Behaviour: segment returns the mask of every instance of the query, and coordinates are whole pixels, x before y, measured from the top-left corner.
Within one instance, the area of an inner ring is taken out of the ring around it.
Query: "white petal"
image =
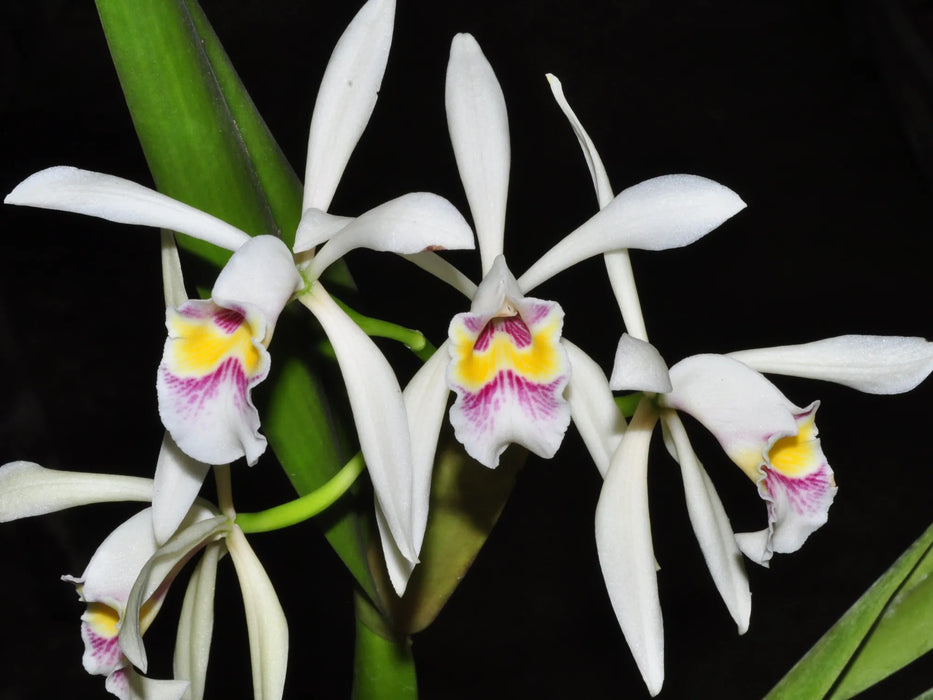
[[[140,568],[126,600],[126,608],[119,634],[120,648],[130,661],[145,673],[147,666],[147,658],[142,639],[143,623],[140,619],[142,606],[157,593],[164,595],[165,589],[177,572],[177,567],[208,540],[230,527],[230,520],[225,516],[217,515],[202,507],[196,507],[191,512],[184,527],[164,545],[155,550]],[[85,583],[85,595],[87,592],[87,583]]]
[[[617,347],[612,374],[610,380],[610,387],[614,390],[631,390],[664,393],[670,392],[672,388],[667,366],[657,349],[649,343],[624,333],[621,337]]]
[[[277,700],[283,697],[289,647],[287,621],[273,586],[261,564],[239,528],[234,527],[227,540],[227,546],[236,569],[241,589],[246,614],[251,658],[254,696],[255,700]]]
[[[423,543],[428,518],[431,483],[437,443],[443,420],[449,391],[445,379],[446,367],[449,350],[446,341],[417,372],[402,392],[412,440],[412,477],[411,534],[415,555],[419,554]],[[377,499],[375,508],[381,543],[390,580],[396,593],[401,598],[404,594],[415,565],[403,556],[391,535],[383,512]]]
[[[449,351],[446,340],[415,374],[402,392],[412,441],[412,502],[411,506],[412,540],[416,555],[420,552],[427,524],[431,484],[437,444],[444,417],[449,391],[445,380]]]
[[[154,531],[157,542],[162,545],[173,535],[193,504],[211,466],[193,459],[180,450],[168,432],[166,431],[160,450],[155,472],[152,502]]]
[[[933,344],[920,337],[845,335],[804,344],[751,350],[729,353],[729,356],[759,371],[835,382],[864,392],[876,394],[892,394],[905,392],[914,388],[933,371]]]
[[[395,7],[395,0],[370,0],[356,15],[336,44],[321,82],[311,122],[306,165],[303,210],[312,207],[326,211],[352,152],[364,130],[374,109],[385,70],[392,38]]]
[[[706,178],[682,174],[657,177],[623,190],[603,209],[555,245],[519,279],[519,286],[527,292],[556,274],[589,257],[618,249],[633,248],[649,250],[661,250],[685,246],[704,236],[746,206],[732,190]]]
[[[618,446],[626,427],[626,422],[615,402],[605,375],[599,365],[585,353],[567,340],[563,338],[562,343],[568,354],[572,370],[566,392],[566,397],[570,405],[571,417],[600,473],[604,478],[608,470],[611,458]]]
[[[167,680],[151,679],[137,673],[128,667],[126,671],[129,689],[129,700],[182,700],[189,687],[189,682],[182,680]]]
[[[168,335],[157,374],[156,385],[160,418],[181,450],[196,460],[209,464],[226,464],[245,456],[248,464],[254,465],[266,448],[266,438],[259,433],[260,419],[251,397],[251,390],[268,375],[271,359],[262,341],[268,337],[266,319],[257,307],[250,305],[242,306],[226,300],[233,308],[222,307],[209,300],[190,300],[177,309],[166,309]]]
[[[695,454],[691,446],[682,422],[675,412],[671,411],[662,418],[662,425],[669,434],[676,451],[675,458],[680,463],[689,517],[706,563],[721,596],[738,627],[739,634],[744,634],[748,629],[751,610],[751,596],[748,579],[732,528],[715,488]]]
[[[179,256],[173,233],[164,229],[161,233],[161,260],[162,266],[163,288],[166,308],[179,306],[185,303],[188,299],[184,284],[184,280]]]
[[[349,251],[361,247],[374,250],[408,254],[418,253],[430,249],[472,249],[474,245],[473,234],[463,217],[447,200],[430,193],[419,192],[406,194],[368,211],[350,222],[330,239],[316,254],[309,269],[310,279],[317,279],[326,268]]]
[[[302,299],[321,324],[333,347],[343,376],[362,451],[376,496],[386,516],[387,523],[403,555],[412,563],[418,559],[411,539],[411,470],[412,450],[407,419],[398,382],[388,362],[370,338],[343,312],[318,282]]]
[[[293,249],[295,253],[307,251],[325,242],[352,221],[352,217],[336,216],[315,208],[308,208],[303,212],[297,228]]]
[[[125,501],[135,501],[148,502],[152,500],[153,482],[149,479],[118,475],[71,472],[48,469],[31,462],[17,461],[0,466],[0,522],[41,515],[77,506],[106,502]]]
[[[647,461],[651,435],[657,416],[646,414],[644,401],[630,423],[612,459],[600,496],[596,511],[596,540],[599,558],[608,593],[620,625],[637,665],[652,697],[660,692],[664,677],[664,656],[663,623],[658,594],[656,569],[649,518],[647,484]]]
[[[122,178],[67,166],[56,166],[34,174],[19,184],[3,201],[8,204],[23,205],[90,215],[116,222],[163,228],[181,232],[228,250],[236,250],[250,238],[247,234],[215,217],[150,189]]]
[[[123,610],[139,573],[157,548],[152,530],[151,509],[146,508],[118,526],[100,545],[80,577],[62,576],[63,579],[82,586],[81,593],[82,599],[88,602],[102,602],[117,611]]]
[[[190,694],[186,700],[203,700],[205,681],[212,637],[214,614],[214,600],[217,564],[223,550],[223,544],[217,543],[207,546],[191,575],[182,606],[176,637],[173,668],[174,677],[190,681]]]
[[[434,252],[422,252],[403,256],[406,259],[422,269],[448,284],[471,300],[475,296],[478,286],[451,264]]]
[[[262,312],[265,323],[265,336],[261,339],[268,344],[279,314],[290,299],[302,286],[303,282],[296,268],[291,251],[281,240],[273,236],[263,235],[251,239],[231,257],[218,276],[211,293],[212,298],[217,304],[226,308],[234,308],[239,305],[255,307]]]
[[[612,290],[621,312],[625,327],[630,335],[637,339],[647,341],[648,337],[635,282],[629,251],[627,249],[611,251],[604,253],[604,261]]]
[[[768,569],[773,555],[773,551],[771,547],[772,531],[770,527],[759,531],[742,533],[736,533],[736,542],[743,554],[756,563]]]
[[[577,138],[587,163],[594,186],[600,208],[604,207],[613,199],[613,192],[603,163],[592,141],[566,99],[560,82],[555,75],[549,73],[546,76],[553,95],[560,108],[570,123],[572,129]]]
[[[458,34],[453,38],[446,79],[446,108],[449,131],[457,164],[472,214],[480,248],[483,276],[490,268],[495,258],[503,252],[503,239],[510,164],[510,148],[508,120],[504,96],[492,68],[474,38],[468,34]]]
[[[405,592],[415,565],[403,556],[398,548],[386,522],[385,516],[377,500],[375,501],[375,509],[377,525],[387,570],[390,582],[397,596],[401,598]]]
[[[760,477],[758,469],[770,444],[781,436],[795,435],[798,431],[795,416],[800,410],[788,401],[778,389],[760,374],[737,361],[721,355],[706,354],[688,357],[673,366],[669,372],[674,389],[661,399],[665,405],[685,411],[701,422],[717,439],[730,457],[755,481]]]

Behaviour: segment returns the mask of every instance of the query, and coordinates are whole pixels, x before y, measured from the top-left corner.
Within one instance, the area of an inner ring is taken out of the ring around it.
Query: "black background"
[[[512,131],[512,174],[505,246],[512,272],[519,274],[553,243],[595,211],[595,199],[576,141],[550,95],[543,73],[554,72],[599,149],[616,190],[662,173],[687,172],[708,176],[740,192],[749,209],[687,250],[632,254],[650,335],[669,363],[691,354],[799,342],[850,332],[930,336],[931,211],[927,123],[930,95],[918,78],[929,56],[927,4],[903,3],[910,13],[894,23],[874,3],[602,0],[591,2],[400,2],[390,61],[376,113],[343,178],[331,211],[351,215],[412,189],[438,192],[468,213],[446,133],[442,92],[450,39],[458,31],[474,32],[503,85]],[[761,697],[931,520],[930,383],[905,397],[873,397],[835,386],[778,378],[777,383],[798,406],[820,397],[820,434],[840,487],[829,521],[797,554],[777,557],[769,571],[749,565],[754,600],[750,632],[739,638],[707,574],[687,520],[677,468],[656,444],[650,472],[653,525],[666,633],[666,697]],[[0,357],[5,367],[0,461],[26,458],[57,468],[151,474],[161,437],[152,384],[165,336],[156,232],[72,215],[3,207],[0,286]],[[469,575],[431,629],[413,640],[425,698],[646,696],[605,594],[595,554],[591,523],[601,481],[572,429],[557,460],[530,460],[499,524]],[[0,11],[2,191],[40,168],[66,163],[151,184],[91,2],[6,3]],[[79,606],[59,574],[79,574],[99,541],[135,507],[108,505],[0,526],[6,629],[0,637],[0,698],[101,697],[103,681],[80,670]],[[209,2],[203,4],[243,80],[294,167],[302,174],[309,118],[321,72],[356,3]],[[289,615],[292,645],[287,697],[347,697],[351,681],[352,619],[348,575],[311,523],[253,539]],[[451,315],[464,307],[456,295],[401,261],[361,251],[349,259],[370,313],[418,325],[439,343]],[[609,369],[621,325],[600,260],[591,260],[535,291],[562,301],[567,313],[565,333]],[[232,569],[225,560],[220,574],[217,633],[208,692],[213,698],[250,695],[245,629]],[[765,511],[752,486],[697,425],[688,428],[738,531],[761,528]],[[241,510],[257,509],[290,497],[288,484],[270,457],[251,470],[236,464],[234,490]],[[182,591],[178,586],[148,638],[154,677],[169,674],[173,618]],[[869,697],[909,697],[933,685],[929,659],[907,677],[884,684]],[[475,254],[452,257],[474,279],[479,271]]]

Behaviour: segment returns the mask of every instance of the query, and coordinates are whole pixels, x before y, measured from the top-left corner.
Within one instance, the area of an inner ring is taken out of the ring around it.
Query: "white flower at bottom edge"
[[[274,698],[282,696],[287,656],[287,624],[268,578],[237,527],[211,505],[201,502],[195,504],[175,535],[159,547],[153,533],[151,509],[147,507],[116,528],[98,548],[81,577],[63,576],[74,585],[87,608],[82,617],[82,637],[85,643],[84,666],[89,673],[107,676],[106,689],[123,700],[179,700],[190,690],[188,697],[199,700],[203,693],[213,620],[213,597],[216,563],[224,547],[231,553],[243,590],[249,628],[256,697]],[[151,501],[152,480],[135,477],[50,470],[33,463],[19,461],[0,466],[0,522],[45,514],[75,506],[114,501]],[[175,680],[151,680],[137,672],[138,667],[144,674],[148,663],[141,636],[157,614],[169,586],[180,566],[202,548],[206,551],[191,578],[182,611],[175,651]]]

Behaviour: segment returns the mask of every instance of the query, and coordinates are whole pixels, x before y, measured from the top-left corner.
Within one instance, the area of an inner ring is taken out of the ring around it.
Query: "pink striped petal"
[[[268,375],[270,360],[266,350],[278,315],[302,283],[289,250],[279,239],[271,236],[260,236],[250,240],[235,253],[221,272],[213,288],[211,300],[191,300],[175,309],[168,309],[166,324],[169,332],[157,380],[160,413],[163,423],[183,453],[205,464],[225,464],[244,456],[253,465],[265,449],[266,441],[259,433],[259,418],[250,396],[251,389]]]
[[[449,415],[456,435],[471,456],[490,468],[497,466],[500,455],[511,442],[519,443],[541,457],[551,458],[559,447],[570,420],[570,407],[562,395],[570,377],[570,362],[560,340],[564,313],[557,303],[522,296],[501,255],[479,288],[470,312],[457,315],[451,322],[449,330],[451,362],[447,372],[448,387],[458,395]]]
[[[254,464],[266,448],[266,440],[259,432],[259,417],[250,395],[251,389],[268,375],[270,363],[269,355],[262,343],[265,333],[265,322],[257,311],[244,308],[224,308],[208,300],[192,300],[177,309],[168,309],[166,322],[169,332],[157,378],[157,390],[161,420],[181,450],[194,459],[209,464],[226,464],[245,455],[249,464]]]
[[[673,391],[662,399],[665,404],[691,414],[712,432],[732,460],[757,484],[759,493],[768,505],[768,529],[758,533],[739,536],[739,547],[754,561],[765,565],[774,552],[793,552],[800,548],[809,535],[827,521],[828,510],[836,491],[833,475],[820,446],[814,417],[819,401],[804,409],[795,406],[772,384],[759,373],[731,358],[719,355],[699,355],[684,359],[670,370]]]

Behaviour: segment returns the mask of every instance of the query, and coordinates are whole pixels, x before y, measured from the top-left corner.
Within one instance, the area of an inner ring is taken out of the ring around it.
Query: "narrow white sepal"
[[[326,211],[352,152],[366,127],[374,109],[385,70],[393,33],[395,0],[370,0],[361,8],[337,42],[322,79],[316,100],[310,128],[302,210],[312,207]]]
[[[251,239],[234,254],[220,272],[212,289],[211,296],[215,303],[226,308],[235,308],[239,306],[251,306],[261,311],[265,325],[265,335],[260,339],[267,343],[272,336],[278,316],[291,298],[302,287],[303,282],[296,268],[291,251],[279,238],[262,234]]]
[[[189,693],[185,700],[202,700],[203,696],[213,630],[214,614],[214,600],[217,564],[224,547],[223,543],[212,543],[206,547],[190,578],[182,605],[176,637],[173,665],[174,677],[190,681]]]
[[[126,669],[129,694],[129,700],[182,700],[189,688],[189,682],[182,680],[174,680],[152,679],[135,672],[130,669]]]
[[[126,602],[126,607],[119,634],[119,643],[121,650],[134,665],[145,673],[148,661],[142,638],[143,629],[140,618],[142,606],[158,592],[163,593],[177,571],[177,567],[208,540],[230,528],[230,520],[225,516],[215,514],[203,507],[197,505],[189,514],[185,525],[170,540],[153,552],[139,571]]]
[[[709,179],[694,175],[678,174],[653,178],[623,190],[603,209],[560,241],[535,263],[519,280],[519,285],[526,293],[558,273],[587,258],[615,250],[630,248],[649,250],[661,250],[685,246],[704,236],[745,207],[744,202],[730,189]]]
[[[433,252],[422,252],[401,256],[425,271],[451,286],[469,299],[475,296],[477,289],[477,285],[445,259]]]
[[[657,349],[650,343],[636,338],[624,332],[617,346],[612,373],[609,381],[610,387],[614,390],[623,390],[646,391],[658,393],[669,393],[672,388],[667,366]]]
[[[153,480],[144,478],[118,475],[72,472],[48,469],[31,462],[18,461],[5,464],[0,468],[0,523],[27,517],[42,515],[73,507],[97,503],[121,501],[150,502],[153,495]]]
[[[227,539],[227,547],[237,572],[245,608],[250,648],[254,695],[254,700],[280,700],[283,695],[286,675],[289,643],[287,621],[270,579],[240,529],[234,525]]]
[[[312,249],[328,240],[353,220],[352,217],[337,216],[312,207],[304,210],[297,228],[293,250],[296,254]]]
[[[647,335],[635,285],[628,250],[621,249],[604,252],[605,262],[610,282],[628,332],[637,339],[647,340]],[[577,138],[589,169],[600,209],[605,207],[613,200],[613,191],[604,166],[596,148],[588,134],[565,98],[560,81],[553,74],[547,74],[547,78],[555,99],[569,122]]]
[[[411,562],[418,562],[411,538],[411,470],[412,451],[407,418],[398,381],[388,362],[370,338],[334,302],[320,283],[316,283],[309,294],[303,296],[302,301],[318,319],[333,347],[344,380],[362,451],[376,496],[382,506],[389,527],[401,552]]]
[[[446,371],[449,358],[448,340],[444,342],[414,375],[402,392],[412,441],[412,502],[411,507],[412,541],[416,555],[420,553],[428,518],[430,492],[437,445],[443,422],[449,391],[446,381]]]
[[[389,580],[397,596],[401,598],[405,592],[415,565],[403,556],[399,550],[389,529],[383,511],[377,499],[375,505],[376,520]]]
[[[549,73],[545,75],[555,100],[569,122],[574,133],[577,138],[589,169],[600,208],[604,207],[613,199],[613,192],[603,163],[591,139],[565,97],[561,83],[557,77]]]
[[[457,34],[452,41],[446,79],[445,99],[449,132],[458,168],[473,218],[479,244],[483,276],[487,273],[496,257],[502,254],[510,162],[510,147],[507,111],[503,93],[493,70],[473,36],[469,34]]]
[[[445,199],[431,193],[417,192],[407,194],[380,205],[352,220],[327,241],[316,254],[309,269],[310,279],[317,279],[327,267],[353,249],[360,248],[404,254],[412,254],[431,249],[474,249],[473,234],[467,223],[457,209]]]
[[[933,371],[933,343],[919,337],[856,335],[844,335],[804,344],[741,351],[729,353],[731,357],[758,371],[835,382],[863,392],[875,394],[893,394],[906,392],[914,388]]]
[[[569,357],[572,370],[565,394],[570,406],[571,417],[601,475],[605,478],[611,458],[618,446],[626,427],[626,422],[614,400],[608,381],[599,365],[579,348],[567,340],[562,338],[562,343]]]
[[[657,586],[656,563],[653,550],[648,504],[647,481],[647,462],[651,435],[658,415],[642,401],[613,456],[600,495],[595,518],[597,550],[608,593],[622,630],[637,665],[652,697],[660,693],[664,677],[664,653],[663,624]]]
[[[739,634],[747,633],[751,611],[751,594],[747,574],[729,519],[712,483],[692,448],[682,422],[675,412],[669,410],[662,418],[662,425],[669,438],[667,442],[675,448],[674,456],[680,465],[689,517],[705,560],[718,591],[737,625]]]
[[[161,230],[161,262],[164,296],[166,308],[173,308],[184,304],[188,299],[184,284],[184,280],[179,256],[173,232],[166,230]]]
[[[153,525],[156,540],[161,546],[173,535],[193,504],[211,466],[195,460],[179,449],[170,434],[166,430],[161,447],[155,471],[152,497]]]
[[[106,174],[83,170],[68,166],[55,166],[34,174],[19,184],[3,201],[8,204],[23,205],[95,216],[115,222],[162,228],[180,232],[231,251],[236,250],[250,238],[246,233],[215,217],[129,180]]]

